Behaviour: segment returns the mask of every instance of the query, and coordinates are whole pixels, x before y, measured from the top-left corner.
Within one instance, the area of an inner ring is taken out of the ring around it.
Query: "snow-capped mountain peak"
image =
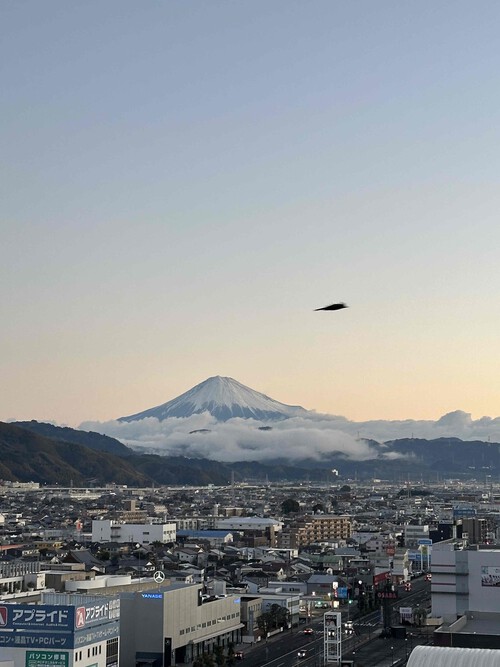
[[[308,411],[299,406],[290,406],[279,402],[228,377],[215,376],[207,379],[181,395],[164,404],[130,416],[120,418],[119,421],[135,421],[150,417],[154,417],[161,421],[170,417],[186,417],[204,412],[208,412],[218,420],[223,421],[236,417],[270,421],[280,420],[300,415],[305,416]]]

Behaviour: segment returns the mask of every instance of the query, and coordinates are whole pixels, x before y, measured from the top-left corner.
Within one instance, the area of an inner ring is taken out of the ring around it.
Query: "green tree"
[[[290,616],[289,610],[282,606],[277,604],[273,604],[270,609],[270,613],[272,618],[272,622],[275,628],[285,627],[288,623]]]
[[[421,626],[424,625],[427,618],[427,610],[421,607],[418,607],[414,612],[414,621],[417,626]]]
[[[290,618],[290,614],[289,610],[277,604],[272,604],[268,612],[263,613],[256,621],[260,631],[264,634],[266,634],[271,631],[288,625]]]
[[[260,615],[257,620],[257,625],[262,634],[266,635],[271,629],[272,618],[269,612],[265,612]]]
[[[226,660],[223,652],[223,648],[221,646],[217,645],[214,647],[215,661],[216,665],[219,667],[224,667],[226,663]]]
[[[292,498],[288,498],[282,502],[281,508],[284,515],[288,514],[293,513],[299,512],[300,508],[298,501]]]
[[[202,656],[202,663],[203,667],[215,667],[214,659],[212,654],[207,653],[203,653]]]
[[[325,508],[323,504],[319,503],[316,503],[312,508],[313,513],[321,512],[325,512]]]

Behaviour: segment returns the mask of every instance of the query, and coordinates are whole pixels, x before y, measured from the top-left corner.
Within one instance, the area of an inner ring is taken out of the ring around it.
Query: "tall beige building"
[[[351,517],[347,516],[331,515],[316,515],[303,517],[284,526],[281,532],[278,536],[278,546],[282,548],[294,548],[314,543],[335,541],[348,539],[351,535]]]

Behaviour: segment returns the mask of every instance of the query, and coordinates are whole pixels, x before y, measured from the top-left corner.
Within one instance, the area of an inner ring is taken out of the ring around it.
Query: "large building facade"
[[[92,520],[92,541],[103,543],[111,542],[122,543],[138,543],[142,545],[152,544],[153,542],[172,543],[176,541],[176,527],[175,523],[146,523],[142,524],[124,523],[113,520]]]
[[[185,584],[177,583],[154,591],[131,593],[126,593],[121,596],[121,640],[120,667],[134,667],[138,666],[159,667],[189,663],[204,653],[211,653],[216,645],[224,648],[241,641],[240,597],[233,595],[208,598],[202,595],[202,586],[198,584]]]
[[[0,604],[0,663],[5,662],[10,663],[14,667],[118,667],[120,627],[120,602],[117,597],[44,594],[42,604]]]
[[[284,548],[295,548],[314,543],[320,543],[333,542],[350,538],[352,528],[351,521],[351,517],[347,516],[331,515],[316,515],[303,518],[286,525],[281,532],[278,538],[278,546]]]
[[[432,574],[431,592],[432,596],[432,616],[442,617],[444,621],[453,622],[461,615],[472,612],[498,613],[500,609],[500,550],[495,548],[461,548],[460,544],[453,543],[434,544],[431,570]]]

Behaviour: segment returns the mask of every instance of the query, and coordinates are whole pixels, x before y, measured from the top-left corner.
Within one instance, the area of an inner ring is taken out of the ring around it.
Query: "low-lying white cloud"
[[[79,428],[99,432],[114,437],[134,449],[171,456],[183,456],[232,462],[237,461],[267,461],[279,458],[295,461],[310,458],[318,460],[335,453],[352,460],[370,460],[380,455],[380,451],[367,443],[366,438],[380,442],[408,437],[431,439],[442,437],[456,437],[466,440],[483,440],[500,441],[500,418],[493,419],[486,417],[473,421],[470,414],[458,411],[446,415],[437,421],[417,421],[413,420],[352,422],[343,417],[311,413],[305,417],[297,417],[267,424],[272,429],[260,430],[263,424],[254,420],[237,418],[224,422],[219,422],[207,412],[184,418],[171,418],[161,421],[152,417],[137,421],[84,422]],[[388,451],[383,453],[384,459],[399,456]]]
[[[262,423],[254,420],[237,418],[224,422],[217,422],[208,412],[185,418],[171,418],[161,421],[154,417],[132,422],[111,421],[107,422],[86,422],[80,425],[81,429],[96,431],[116,438],[130,447],[172,456],[178,455],[207,458],[224,461],[265,461],[281,458],[293,461],[308,458],[317,459],[336,452],[350,459],[363,460],[374,458],[377,452],[365,442],[335,428],[332,424],[319,419],[293,418],[273,423],[271,430],[260,430]]]

